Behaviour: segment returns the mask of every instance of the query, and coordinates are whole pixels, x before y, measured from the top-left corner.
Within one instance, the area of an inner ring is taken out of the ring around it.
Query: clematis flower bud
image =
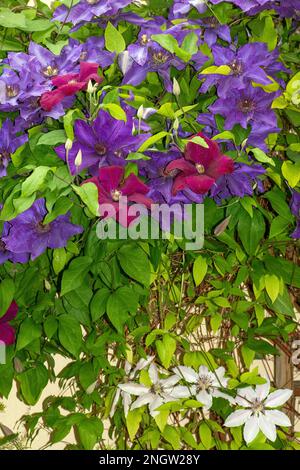
[[[65,149],[68,151],[72,149],[73,145],[73,141],[72,140],[68,138],[66,141],[65,145]]]
[[[177,97],[179,96],[181,92],[179,84],[176,78],[174,76],[173,81],[173,94]]]
[[[80,167],[82,164],[82,153],[81,149],[80,149],[77,154],[75,159],[75,163],[74,161],[76,167]]]

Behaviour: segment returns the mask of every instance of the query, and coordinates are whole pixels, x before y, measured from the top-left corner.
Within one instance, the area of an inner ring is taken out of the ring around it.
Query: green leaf
[[[173,427],[167,424],[163,432],[163,436],[166,441],[169,442],[174,450],[179,450],[181,449],[180,438],[178,430]]]
[[[97,186],[93,183],[91,182],[87,182],[89,183],[85,183],[80,186],[72,185],[73,190],[78,194],[81,199],[95,217],[99,217],[99,209],[98,194],[98,190]]]
[[[240,217],[238,225],[238,230],[239,236],[246,251],[250,255],[254,255],[257,250],[258,246],[264,235],[266,226],[265,223],[264,218],[261,213],[257,209],[253,213],[252,219],[249,214],[245,211],[241,217]]]
[[[274,160],[266,155],[261,149],[257,148],[254,148],[250,150],[253,154],[256,160],[262,163],[267,163],[271,165],[271,166],[275,166],[275,164]]]
[[[55,274],[57,274],[63,270],[67,261],[67,254],[65,248],[58,248],[53,250],[53,267]]]
[[[63,274],[61,292],[62,296],[75,289],[76,289],[82,285],[83,278],[88,271],[93,261],[90,257],[83,256],[75,259],[71,262],[67,270]]]
[[[293,163],[289,161],[284,161],[286,162],[283,162],[281,170],[284,177],[292,188],[293,188],[299,183],[300,179],[300,161]]]
[[[138,150],[138,152],[143,152],[160,140],[169,135],[169,133],[165,131],[162,131],[154,135],[149,138],[142,144]]]
[[[26,27],[26,18],[24,14],[24,12],[19,13],[15,13],[13,12],[8,8],[0,8],[0,26],[2,26],[6,28],[19,28]]]
[[[101,105],[101,108],[107,110],[112,117],[117,120],[121,120],[125,122],[127,121],[127,116],[125,112],[121,106],[115,103],[106,103]]]
[[[198,256],[194,262],[193,269],[193,275],[196,286],[199,286],[205,277],[208,268],[206,259],[201,256]]]
[[[126,46],[126,45],[125,41],[121,33],[109,22],[108,23],[104,33],[105,41],[105,46],[108,51],[113,52],[120,53],[125,50]]]
[[[142,418],[143,412],[142,408],[137,408],[139,409],[129,410],[128,414],[126,418],[126,424],[129,435],[131,441],[134,441],[135,437],[140,425]]]
[[[211,66],[206,68],[199,73],[202,74],[215,74],[224,75],[226,76],[231,74],[231,69],[229,66],[225,65],[220,65],[222,66]]]
[[[196,144],[202,147],[207,148],[209,147],[205,140],[201,137],[199,136],[195,136],[193,137],[187,141],[187,142]]]
[[[76,426],[79,436],[81,442],[85,450],[93,450],[93,449],[97,442],[101,439],[104,427],[102,422],[99,418],[95,417],[84,417],[84,419],[79,422]]]
[[[31,318],[28,318],[23,321],[18,332],[16,350],[18,351],[24,348],[37,339],[41,338],[41,329],[40,325],[36,324]]]
[[[5,315],[10,305],[14,298],[15,290],[15,286],[13,280],[10,278],[6,278],[1,281],[0,286],[0,318]]]
[[[122,268],[128,276],[144,285],[148,287],[150,284],[151,264],[145,252],[139,246],[133,245],[125,245],[120,248],[118,252],[118,259]]]
[[[157,340],[155,343],[159,358],[163,366],[167,369],[169,368],[175,353],[176,349],[176,341],[173,337],[168,334],[165,334],[162,339],[163,340]]]
[[[40,397],[43,390],[46,386],[48,382],[48,372],[45,366],[41,364],[39,364],[34,367],[29,369],[22,373],[17,376],[17,379],[20,384],[21,392],[23,396],[26,403],[32,406],[36,404]]]
[[[205,449],[210,449],[210,448],[212,444],[212,434],[210,429],[208,425],[204,422],[203,421],[200,425],[199,429],[199,433],[201,441]]]
[[[129,317],[129,312],[136,313],[137,307],[138,306],[137,299],[132,289],[128,287],[124,286],[119,288],[114,292],[110,296],[107,301],[106,310],[107,310],[107,314],[111,322],[118,332],[122,333],[124,325]]]
[[[46,166],[38,166],[40,167],[35,168],[31,175],[23,182],[22,187],[22,196],[23,198],[27,198],[29,197],[41,188],[48,173],[48,172],[52,169]]]
[[[61,130],[54,130],[42,135],[39,139],[37,143],[37,145],[43,145],[54,146],[60,143],[64,143],[66,140],[66,135],[64,130],[60,129]]]
[[[73,355],[78,358],[81,349],[82,343],[82,335],[81,328],[79,322],[75,318],[68,314],[64,314],[58,317],[59,324],[58,333],[60,342],[65,349]]]
[[[273,275],[268,274],[264,276],[264,278],[266,290],[272,302],[273,303],[274,303],[278,296],[280,291],[280,280],[276,275],[272,274]]]
[[[106,309],[106,305],[111,292],[107,287],[102,287],[104,288],[99,289],[94,295],[90,305],[90,309],[93,322],[97,320],[105,313]]]

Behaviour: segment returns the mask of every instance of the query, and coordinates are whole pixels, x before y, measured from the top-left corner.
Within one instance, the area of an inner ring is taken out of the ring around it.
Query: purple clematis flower
[[[115,53],[107,52],[109,51],[104,50],[105,42],[103,37],[98,37],[89,37],[85,43],[81,44],[75,40],[71,40],[76,43],[80,44],[80,50],[81,48],[80,57],[80,61],[90,62],[94,62],[98,64],[102,68],[106,68],[111,65],[114,61],[115,57]]]
[[[143,67],[150,58],[151,48],[156,47],[157,43],[151,38],[152,35],[159,34],[163,34],[161,27],[161,23],[155,22],[149,22],[146,26],[142,27],[139,33],[137,43],[131,44],[128,46],[127,50],[129,54],[129,57],[139,65]]]
[[[190,10],[194,7],[199,13],[203,13],[207,10],[206,0],[175,0],[175,1],[170,13],[170,19],[185,17],[186,17]]]
[[[0,237],[0,264],[2,264],[6,262],[6,261],[10,261],[13,263],[21,263],[23,264],[28,262],[29,256],[27,253],[15,253],[7,249],[7,247],[3,239],[7,237],[8,236],[11,225],[7,222],[5,222],[4,225],[3,229],[2,234]]]
[[[291,212],[296,218],[297,225],[295,230],[290,236],[295,239],[299,239],[300,237],[300,193],[294,190],[292,193],[292,198],[290,204]]]
[[[22,73],[24,68],[28,67],[28,62],[39,76],[40,82],[49,81],[56,76],[79,71],[79,63],[82,46],[79,44],[69,44],[64,47],[59,55],[56,55],[49,50],[36,43],[32,42],[29,45],[28,54],[11,52],[8,55],[7,63],[15,70]]]
[[[225,0],[228,3],[232,3],[242,9],[243,11],[248,12],[255,8],[257,8],[259,12],[263,9],[268,9],[264,6],[269,3],[270,3],[270,0]],[[218,4],[222,2],[224,2],[224,0],[210,0],[212,4]]]
[[[248,87],[238,93],[234,90],[225,98],[220,98],[216,100],[214,104],[209,107],[209,110],[214,114],[219,114],[226,118],[224,128],[228,130],[232,129],[236,124],[240,124],[243,128],[247,128],[248,124],[259,123],[263,123],[271,128],[277,128],[277,120],[276,115],[271,108],[272,103],[277,94],[275,93],[265,93],[261,88],[252,88],[249,82]]]
[[[265,169],[260,165],[249,165],[242,163],[235,163],[233,172],[230,174],[223,175],[212,188],[210,194],[217,203],[221,203],[223,199],[236,196],[242,198],[246,196],[253,196],[255,186],[260,193],[264,191],[263,185],[259,177],[265,173]]]
[[[28,140],[28,136],[24,134],[20,135],[16,135],[21,131],[10,119],[6,119],[3,123],[0,132],[0,178],[7,175],[7,167],[10,160],[10,155],[13,153]]]
[[[138,65],[134,60],[130,67],[126,72],[123,79],[123,84],[136,86],[143,82],[149,72],[157,72],[163,80],[165,88],[168,92],[172,92],[172,82],[170,78],[170,69],[172,65],[179,70],[182,70],[185,66],[183,62],[154,42],[148,50],[148,61],[142,66]]]
[[[235,51],[229,48],[225,48],[218,45],[213,46],[212,50],[214,58],[214,62],[216,66],[227,65],[231,70],[230,75],[224,75],[212,74],[206,77],[204,83],[201,88],[201,92],[206,92],[212,85],[218,85],[218,95],[222,98],[226,97],[231,90],[241,90],[247,87],[250,81],[264,85],[269,85],[271,81],[267,73],[264,69],[270,64],[270,55],[272,59],[272,63],[278,58],[277,51],[275,53],[276,57],[274,57],[274,52],[269,54],[266,43],[252,43],[246,44]]]
[[[35,259],[43,253],[48,248],[60,248],[66,246],[68,239],[77,234],[82,233],[83,229],[82,227],[71,223],[69,214],[59,216],[53,221],[45,225],[43,221],[47,213],[44,198],[35,201],[33,205],[27,210],[19,215],[10,222],[11,227],[7,236],[1,239],[6,244],[6,249],[14,253],[18,254],[26,252],[31,254],[31,260]]]
[[[130,13],[120,13],[120,10],[129,5],[132,0],[79,0],[81,1],[70,9],[63,5],[56,9],[53,15],[54,20],[64,23],[69,22],[76,26],[80,26],[85,23],[88,22],[96,21],[103,25],[109,21],[115,23],[122,20],[142,22],[145,21],[137,15]],[[71,31],[78,29],[74,28]]]
[[[128,110],[126,122],[112,118],[106,111],[101,110],[93,123],[89,124],[82,120],[76,120],[74,126],[75,140],[73,146],[68,155],[68,163],[71,174],[76,174],[87,168],[91,174],[97,173],[99,167],[109,164],[116,165],[126,165],[125,159],[130,152],[136,152],[141,145],[150,135],[146,134],[133,135],[134,121],[133,117]],[[66,160],[66,151],[64,145],[55,148],[57,155],[64,160]],[[76,158],[81,151],[81,163],[76,166]]]
[[[216,43],[218,38],[219,38],[230,43],[231,41],[230,29],[228,25],[223,25],[219,22],[215,16],[208,16],[200,19],[195,20],[191,20],[190,23],[197,25],[203,28],[204,32],[204,42],[208,44],[209,47],[211,47]]]
[[[15,340],[15,329],[8,323],[11,321],[17,316],[18,310],[18,306],[17,304],[14,300],[9,307],[7,311],[4,316],[0,317],[0,342],[3,342],[6,346],[14,344]]]

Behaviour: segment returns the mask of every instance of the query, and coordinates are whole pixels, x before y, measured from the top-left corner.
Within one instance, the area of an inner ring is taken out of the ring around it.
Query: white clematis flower
[[[224,398],[233,404],[234,400],[232,397],[222,392],[219,388],[226,388],[228,381],[224,376],[226,370],[222,367],[217,368],[213,373],[206,366],[202,365],[199,368],[198,373],[190,367],[184,366],[179,366],[173,369],[174,373],[192,385],[188,387],[190,396],[195,396],[198,401],[203,404],[206,410],[210,409],[213,401],[213,397],[219,397]]]
[[[186,387],[179,386],[175,386],[181,378],[176,375],[171,376],[165,379],[160,379],[156,365],[151,364],[149,368],[149,376],[152,383],[150,387],[140,384],[132,382],[122,384],[118,384],[120,389],[130,395],[134,395],[138,397],[131,405],[131,410],[138,408],[145,405],[149,405],[150,416],[154,417],[158,415],[160,411],[155,411],[164,403],[176,400],[178,398],[184,398],[188,396],[188,391]]]
[[[127,417],[132,400],[131,395],[125,391],[121,390],[118,386],[112,405],[110,413],[110,418],[114,415],[119,399],[121,396],[123,405],[125,417]],[[140,359],[135,367],[132,371],[133,365],[126,361],[124,369],[127,377],[126,378],[128,381],[133,379],[137,372],[145,368],[154,360],[154,356],[149,356],[145,359]]]
[[[276,425],[289,427],[291,424],[290,420],[282,411],[269,409],[281,406],[292,396],[292,390],[286,389],[280,389],[270,393],[270,384],[268,380],[265,384],[256,386],[255,389],[251,387],[237,390],[237,396],[235,400],[237,404],[244,408],[233,412],[229,415],[224,424],[226,427],[236,427],[244,424],[244,438],[247,444],[253,441],[256,437],[260,430],[273,443],[276,439]]]

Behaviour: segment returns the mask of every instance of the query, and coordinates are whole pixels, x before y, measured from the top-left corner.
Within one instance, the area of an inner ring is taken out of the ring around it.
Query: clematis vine
[[[192,141],[187,143],[184,155],[184,158],[174,160],[167,165],[165,171],[168,174],[172,173],[175,177],[172,189],[172,194],[175,195],[180,191],[188,189],[197,194],[203,194],[207,193],[221,176],[225,174],[232,173],[234,168],[234,163],[232,159],[226,156],[222,155],[217,143],[209,139],[200,132],[197,136],[205,141],[207,148]]]
[[[17,302],[13,301],[4,315],[4,316],[0,317],[0,342],[3,342],[6,346],[14,344],[15,340],[15,329],[8,323],[11,321],[17,316],[18,311],[18,307]]]
[[[78,92],[87,88],[88,83],[92,80],[99,84],[103,79],[98,75],[98,63],[80,62],[80,72],[63,75],[52,78],[52,83],[55,88],[54,90],[44,93],[41,97],[40,103],[43,110],[50,111],[67,97],[75,95]]]
[[[256,386],[255,388],[249,387],[237,390],[236,403],[242,408],[235,411],[228,416],[224,424],[226,427],[235,427],[245,425],[243,430],[244,438],[247,444],[251,443],[256,437],[260,431],[273,443],[276,439],[276,425],[286,427],[292,426],[290,420],[283,412],[273,408],[281,407],[292,395],[294,391],[287,389],[278,389],[270,394],[270,384],[268,380],[265,384]]]

